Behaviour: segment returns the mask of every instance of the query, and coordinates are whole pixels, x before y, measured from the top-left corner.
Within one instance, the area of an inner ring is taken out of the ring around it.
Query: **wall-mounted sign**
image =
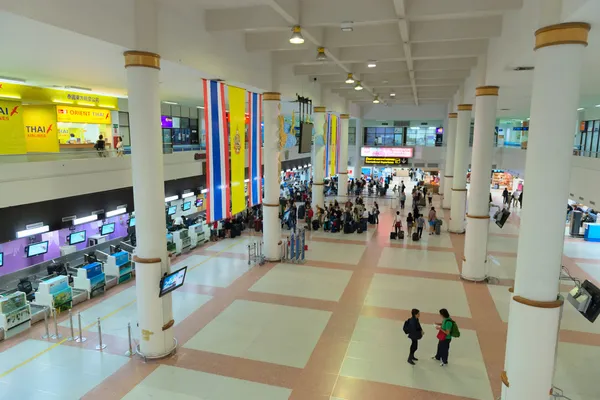
[[[412,158],[414,155],[414,148],[410,147],[361,147],[361,157],[381,157],[404,158]]]
[[[365,164],[368,165],[408,165],[408,158],[388,157],[365,157]]]
[[[60,122],[86,123],[95,124],[112,124],[110,110],[94,108],[87,108],[64,106],[56,106],[57,114],[57,121]]]

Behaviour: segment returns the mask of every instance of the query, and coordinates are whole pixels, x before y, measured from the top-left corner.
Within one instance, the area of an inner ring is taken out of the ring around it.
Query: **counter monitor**
[[[136,223],[136,219],[135,217],[131,217],[129,220],[128,225],[130,227],[135,227]]]
[[[70,245],[74,245],[80,243],[85,242],[86,238],[86,231],[84,230],[82,231],[74,232],[70,234],[68,238],[69,244]]]
[[[3,252],[0,252],[0,267],[3,266]]]
[[[100,229],[100,234],[103,236],[111,234],[115,231],[115,223],[111,223],[103,225],[102,225]]]
[[[168,209],[167,215],[174,215],[176,213],[177,207],[175,206],[170,206]]]
[[[186,266],[170,274],[163,277],[160,282],[160,289],[159,298],[174,290],[182,286],[184,282],[187,270],[187,266]]]
[[[182,205],[182,209],[183,211],[187,211],[191,209],[191,201],[187,202],[184,202]]]
[[[49,243],[48,241],[44,241],[42,242],[34,243],[30,245],[26,248],[27,258],[45,254],[48,252]]]

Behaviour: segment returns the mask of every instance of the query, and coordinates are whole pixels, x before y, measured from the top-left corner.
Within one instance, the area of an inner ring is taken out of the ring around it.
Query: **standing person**
[[[411,236],[414,223],[414,219],[412,213],[409,212],[406,220],[407,224],[407,234],[410,239]]]
[[[312,221],[314,214],[313,210],[311,206],[308,206],[308,209],[306,219],[307,224],[309,232],[311,229],[312,231]]]
[[[428,198],[428,204],[431,206],[432,205],[433,193],[434,192],[430,191],[427,196]]]
[[[419,240],[422,236],[423,230],[425,222],[425,220],[422,214],[418,214],[418,216],[416,220],[417,230],[418,236],[419,234]]]
[[[403,192],[405,191],[406,187],[403,180],[402,179],[401,184],[400,191]]]
[[[447,309],[444,308],[439,311],[440,316],[443,318],[442,323],[436,323],[436,328],[438,331],[437,339],[439,340],[437,348],[437,354],[432,358],[441,362],[440,366],[445,367],[448,363],[449,349],[452,338],[452,330],[455,329],[458,331],[457,327],[453,327],[456,323],[452,320],[449,313]]]
[[[420,315],[420,311],[417,309],[411,309],[411,318],[405,321],[404,327],[404,331],[408,336],[411,341],[410,352],[409,351],[408,364],[415,365],[414,361],[418,361],[419,360],[415,357],[415,353],[418,348],[418,341],[422,339],[424,332],[421,326],[419,321]]]
[[[397,238],[399,233],[402,229],[402,224],[399,211],[397,211],[395,216],[394,217],[392,230],[393,228],[395,232],[397,236]]]
[[[406,195],[404,191],[402,191],[400,195],[400,205],[402,210],[405,209]]]
[[[509,193],[506,187],[505,187],[502,194],[503,199],[503,203],[505,204],[509,204]]]
[[[523,209],[522,208],[523,198],[523,190],[522,190],[519,195],[518,202],[519,200],[519,208]]]
[[[436,211],[434,207],[431,207],[428,217],[429,227],[430,225],[430,231],[429,235],[433,235],[434,234],[435,224],[437,220],[437,215]]]
[[[122,157],[123,155],[123,148],[122,137],[118,137],[118,139],[116,147],[117,153],[117,157]]]
[[[512,195],[512,197],[513,207],[517,207],[518,204],[519,194],[518,190],[515,190]]]
[[[103,135],[99,135],[99,137],[97,141],[94,146],[94,149],[97,150],[99,156],[101,157],[105,157],[105,140],[103,139]]]
[[[375,200],[374,204],[374,208],[375,222],[377,224],[379,223],[379,219],[378,215],[380,214],[379,206],[377,202]]]

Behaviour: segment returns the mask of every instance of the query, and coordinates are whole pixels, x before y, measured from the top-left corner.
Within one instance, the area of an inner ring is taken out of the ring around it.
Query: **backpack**
[[[453,338],[459,338],[460,336],[460,331],[456,322],[452,320],[451,319],[452,325],[452,326],[450,330],[450,336]]]
[[[404,333],[408,335],[410,332],[410,318],[404,322],[403,329]]]

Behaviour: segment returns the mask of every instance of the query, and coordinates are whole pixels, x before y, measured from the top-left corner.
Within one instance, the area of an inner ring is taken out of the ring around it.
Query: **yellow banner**
[[[88,93],[82,93],[65,90],[49,88],[43,88],[25,85],[0,82],[0,97],[5,99],[10,98],[18,100],[27,101],[51,102],[71,104],[75,106],[90,106],[95,107],[116,109],[118,106],[118,98],[107,96]]]
[[[25,136],[23,132],[23,108],[20,102],[8,101],[0,100],[0,154],[24,154],[27,152]]]
[[[228,89],[230,116],[230,147],[231,169],[231,192],[232,214],[234,215],[246,209],[245,191],[244,189],[245,171],[245,163],[246,157],[245,150],[246,136],[245,113],[246,91],[240,88],[229,86]]]
[[[87,108],[64,106],[57,106],[56,109],[58,122],[72,122],[79,123],[102,124],[111,124],[111,115],[110,110],[99,109],[95,108]]]
[[[54,106],[25,106],[23,109],[23,125],[25,133],[27,148],[27,152],[59,152],[58,130],[56,118],[56,110]]]
[[[330,156],[329,158],[330,162],[329,171],[329,176],[333,176],[337,173],[336,169],[336,165],[337,159],[336,161],[337,149],[337,128],[338,116],[334,114],[330,114],[331,122],[331,140],[329,148],[330,152]]]

